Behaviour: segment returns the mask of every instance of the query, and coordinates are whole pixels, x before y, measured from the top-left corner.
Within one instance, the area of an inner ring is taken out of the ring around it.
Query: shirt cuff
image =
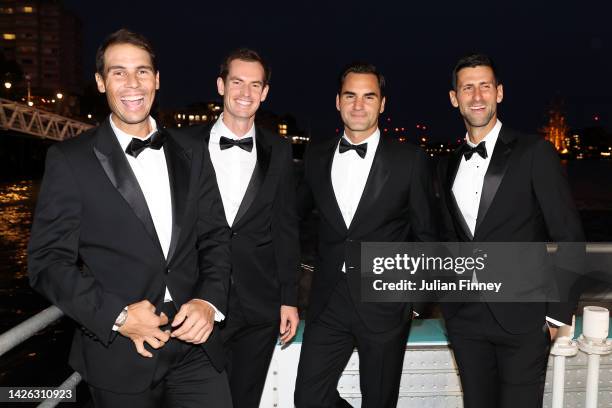
[[[547,316],[546,317],[546,321],[550,323],[551,323],[556,326],[559,327],[566,325],[568,325],[567,324],[554,319]]]
[[[225,319],[225,315],[218,310],[213,304],[205,300],[201,300],[208,304],[214,309],[215,313],[215,314],[214,318],[215,322],[220,322],[224,320]]]

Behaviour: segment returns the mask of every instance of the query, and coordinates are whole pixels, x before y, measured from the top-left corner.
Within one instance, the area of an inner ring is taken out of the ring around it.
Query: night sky
[[[393,126],[415,129],[417,122],[428,125],[432,138],[441,140],[461,137],[464,133],[463,123],[449,102],[450,74],[456,60],[470,51],[486,52],[496,61],[505,90],[505,98],[498,112],[501,120],[508,126],[534,132],[546,122],[546,110],[554,98],[564,100],[569,127],[576,128],[600,124],[609,129],[612,118],[612,11],[607,2],[571,1],[457,1],[452,3],[432,0],[419,2],[354,1],[350,2],[330,0],[324,2],[292,1],[277,2],[211,1],[122,1],[86,2],[78,0],[65,0],[64,5],[81,17],[83,25],[83,63],[88,79],[93,80],[95,50],[105,35],[123,26],[144,34],[153,42],[160,60],[161,89],[158,95],[161,108],[180,107],[193,102],[218,99],[215,82],[219,64],[230,50],[243,46],[258,50],[272,66],[271,92],[263,107],[279,114],[293,114],[298,120],[299,126],[316,137],[331,135],[340,124],[335,107],[336,79],[341,68],[353,60],[364,60],[375,64],[387,79],[387,117],[391,118]]]

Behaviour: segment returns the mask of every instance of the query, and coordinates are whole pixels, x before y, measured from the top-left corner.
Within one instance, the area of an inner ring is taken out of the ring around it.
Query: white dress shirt
[[[158,150],[146,148],[136,158],[124,152],[134,136],[128,134],[115,126],[111,116],[110,121],[111,127],[117,138],[142,191],[153,222],[157,236],[165,258],[167,258],[171,242],[173,217],[171,192],[167,165],[163,147]],[[142,140],[148,139],[157,130],[156,121],[149,116],[152,131]],[[220,321],[224,319],[224,315],[213,305],[208,302],[215,311],[215,320]],[[172,297],[167,286],[165,289],[164,302],[172,302]]]
[[[462,157],[459,166],[452,189],[456,202],[473,236],[474,235],[484,178],[487,171],[502,124],[498,119],[496,123],[491,130],[483,139],[487,153],[487,157],[483,158],[477,153],[473,153],[470,160],[466,160],[465,156]],[[472,143],[466,134],[466,143],[474,148],[477,144]]]
[[[354,150],[350,150],[343,153],[339,153],[339,142],[335,151],[332,164],[331,173],[332,184],[336,199],[347,228],[350,226],[362,196],[370,171],[380,138],[380,132],[378,129],[360,144],[367,143],[366,157],[362,158]],[[344,133],[343,137],[348,143],[353,144]]]
[[[347,228],[349,228],[359,204],[370,172],[373,161],[380,139],[380,132],[377,128],[374,133],[367,138],[360,144],[367,143],[367,148],[365,157],[361,158],[355,150],[349,150],[343,153],[339,152],[339,142],[335,151],[332,164],[331,173],[332,187],[343,218]],[[354,144],[344,133],[343,138],[351,144]],[[346,264],[343,262],[342,271],[346,273]]]
[[[502,125],[501,121],[497,120],[496,124],[491,130],[483,139],[487,153],[487,158],[482,158],[478,153],[474,153],[469,161],[464,156],[462,158],[453,184],[452,191],[458,206],[473,236],[474,235],[480,201],[484,180]],[[546,320],[558,326],[564,325],[564,323],[546,316]],[[477,145],[472,143],[466,133],[466,143],[472,147]],[[477,281],[475,272],[472,280]]]
[[[254,124],[251,128],[244,136],[240,137],[236,136],[223,122],[223,115],[222,113],[211,129],[209,143],[209,149],[211,160],[215,170],[217,180],[228,225],[232,226],[250,181],[257,162],[257,150],[255,147],[255,131]],[[249,152],[237,146],[232,147],[224,150],[220,149],[220,139],[222,136],[235,140],[251,137],[253,138],[253,149]]]

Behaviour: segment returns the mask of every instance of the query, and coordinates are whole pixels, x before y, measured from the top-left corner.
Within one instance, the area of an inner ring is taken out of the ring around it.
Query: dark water
[[[39,186],[37,181],[21,180],[0,183],[0,332],[4,332],[48,306],[48,302],[29,288],[26,273],[26,251],[32,215]],[[0,386],[57,386],[73,372],[66,363],[73,326],[69,319],[63,319],[0,358]],[[612,242],[612,161],[574,161],[564,163],[576,201],[582,217],[588,241]],[[303,238],[304,258],[305,263],[311,263],[314,246],[312,241],[313,225],[304,225],[306,233]],[[77,392],[77,399],[85,401],[87,392],[83,387]],[[302,277],[301,286],[308,285],[308,277]],[[77,407],[82,405],[72,403],[65,406]],[[14,406],[24,407],[30,405],[22,403]]]

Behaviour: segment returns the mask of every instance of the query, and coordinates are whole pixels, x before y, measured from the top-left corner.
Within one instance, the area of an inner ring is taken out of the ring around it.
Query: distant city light
[[[35,104],[31,101],[28,101],[27,104],[27,105],[31,107]]]
[[[93,118],[92,117],[92,114],[88,114],[87,117],[89,119]]]
[[[6,89],[10,89],[12,87],[12,83],[7,81],[7,82],[4,83],[4,86]]]
[[[596,115],[593,117],[594,121],[599,121],[599,117],[600,116]]]
[[[57,99],[61,99],[60,100],[62,99],[64,95],[60,92],[59,91],[56,95]]]

